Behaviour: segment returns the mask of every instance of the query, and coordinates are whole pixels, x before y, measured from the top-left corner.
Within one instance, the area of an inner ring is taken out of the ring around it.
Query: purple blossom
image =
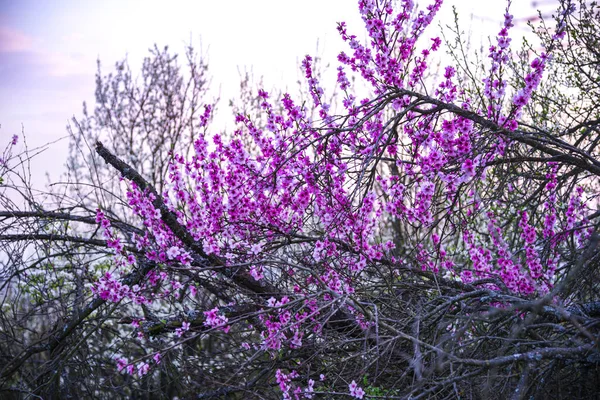
[[[349,384],[349,388],[350,394],[351,396],[358,399],[363,399],[365,394],[364,390],[358,386],[358,385],[354,380]]]

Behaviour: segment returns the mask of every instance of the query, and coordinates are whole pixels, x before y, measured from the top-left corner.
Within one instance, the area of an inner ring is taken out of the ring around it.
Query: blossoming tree
[[[599,270],[597,193],[600,173],[597,98],[598,90],[597,7],[562,2],[553,28],[542,26],[543,51],[513,52],[510,35],[513,24],[509,2],[502,26],[487,55],[489,60],[476,72],[469,60],[459,56],[433,80],[424,78],[443,40],[427,35],[442,0],[418,10],[412,1],[358,1],[368,36],[366,44],[343,22],[337,28],[349,49],[339,54],[337,79],[343,111],[334,114],[308,55],[302,64],[311,101],[300,105],[288,93],[276,105],[264,89],[258,92],[264,123],[259,126],[247,115],[236,115],[236,131],[224,136],[209,126],[212,107],[204,107],[191,157],[174,154],[162,193],[110,150],[110,143],[96,142],[96,153],[122,176],[129,189],[125,201],[140,221],[135,230],[125,228],[99,208],[94,218],[112,255],[106,271],[89,286],[90,303],[77,312],[39,352],[57,349],[93,312],[114,323],[96,327],[111,331],[108,357],[116,371],[106,380],[131,389],[205,398],[307,398],[345,396],[357,398],[411,398],[578,397],[590,395],[598,381],[598,274]],[[1,372],[8,383],[33,352],[12,357]],[[351,83],[350,74],[367,84],[371,94],[359,98]],[[161,388],[175,373],[186,377],[168,393]],[[593,63],[571,63],[572,54],[586,55]],[[447,44],[452,54],[459,54],[461,41]],[[555,94],[558,86],[569,94]]]

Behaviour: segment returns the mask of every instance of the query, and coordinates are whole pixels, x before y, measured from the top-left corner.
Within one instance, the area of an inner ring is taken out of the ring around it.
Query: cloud
[[[19,31],[6,26],[0,26],[0,53],[9,53],[29,51],[33,48],[33,39],[29,36]]]
[[[0,93],[2,89],[17,90],[37,89],[51,91],[70,89],[74,89],[83,83],[94,84],[95,63],[94,59],[85,59],[75,54],[39,53],[26,51],[17,53],[0,53]]]

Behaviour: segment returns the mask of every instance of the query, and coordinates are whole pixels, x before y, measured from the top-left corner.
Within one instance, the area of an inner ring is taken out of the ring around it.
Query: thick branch
[[[180,240],[195,253],[216,265],[223,265],[222,261],[216,257],[207,255],[203,249],[201,243],[196,242],[190,233],[177,220],[176,215],[169,210],[165,204],[162,197],[156,191],[138,172],[116,156],[103,146],[101,142],[97,140],[96,145],[96,152],[110,165],[120,172],[122,176],[135,183],[142,191],[153,195],[154,199],[152,205],[161,212],[161,218],[173,233]]]
[[[578,167],[595,175],[600,177],[600,162],[587,155],[578,150],[578,154],[586,158],[575,157],[569,153],[575,149],[565,149],[568,153],[549,147],[534,136],[522,131],[511,131],[484,117],[474,112],[462,108],[453,104],[443,102],[434,98],[412,91],[404,89],[391,89],[400,96],[408,96],[416,98],[457,115],[461,116],[495,132],[499,133],[511,139],[529,146],[553,157],[560,157],[560,160],[568,164]],[[558,143],[553,143],[558,146],[564,149],[565,145]]]
[[[106,240],[88,238],[59,234],[35,234],[14,234],[0,235],[0,242],[30,241],[36,240],[57,242],[58,241],[63,242],[76,243],[84,245],[103,247],[108,247]],[[137,253],[136,249],[132,247],[124,247],[128,252]]]
[[[486,359],[464,359],[456,357],[451,357],[453,361],[462,364],[481,367],[489,368],[501,366],[513,363],[517,361],[524,361],[531,362],[540,361],[543,359],[568,359],[575,358],[579,359],[581,355],[595,351],[596,351],[592,345],[585,345],[569,348],[541,348],[524,353],[520,353],[503,356],[485,360]]]
[[[37,220],[56,220],[78,222],[94,225],[97,225],[95,217],[92,217],[80,215],[75,215],[70,213],[64,212],[40,211],[0,211],[0,217],[5,218],[13,218],[17,219],[30,218],[34,218]],[[112,225],[114,226],[123,228],[127,230],[134,231],[138,233],[143,233],[141,230],[133,226],[114,219],[110,219]]]
[[[76,243],[103,247],[107,247],[107,243],[105,240],[86,238],[79,237],[75,236],[58,234],[9,234],[7,235],[0,235],[0,242],[4,241],[6,242],[21,241],[40,240],[51,241],[55,242],[58,241]]]

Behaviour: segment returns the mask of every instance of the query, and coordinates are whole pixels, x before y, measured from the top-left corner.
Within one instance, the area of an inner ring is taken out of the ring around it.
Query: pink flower
[[[144,362],[142,362],[138,364],[137,369],[138,370],[138,374],[140,377],[147,374],[149,370],[149,364]]]
[[[168,258],[172,260],[176,258],[180,253],[180,249],[174,245],[167,250],[167,254]]]
[[[462,165],[461,170],[462,172],[464,177],[468,179],[469,178],[473,177],[475,174],[475,170],[473,162],[471,159],[466,159]]]
[[[127,359],[126,359],[122,357],[117,359],[117,368],[119,372],[123,370],[127,365]]]
[[[185,321],[182,324],[181,328],[177,328],[175,332],[178,337],[181,337],[184,333],[190,329],[190,323]]]
[[[313,398],[314,387],[315,381],[311,379],[309,379],[307,387],[304,392],[305,394],[303,395],[307,398]]]
[[[216,306],[215,308],[204,312],[204,315],[206,319],[204,322],[204,325],[213,328],[219,328],[226,333],[228,332],[230,327],[226,326],[228,321],[227,317],[218,314],[219,310]]]
[[[256,280],[260,280],[264,278],[262,266],[251,266],[249,272],[252,277]]]
[[[252,246],[251,244],[250,252],[255,255],[258,255],[262,250],[262,244],[253,244]]]
[[[359,399],[363,399],[365,393],[363,389],[359,387],[357,383],[353,380],[349,386],[350,394],[353,397]]]

